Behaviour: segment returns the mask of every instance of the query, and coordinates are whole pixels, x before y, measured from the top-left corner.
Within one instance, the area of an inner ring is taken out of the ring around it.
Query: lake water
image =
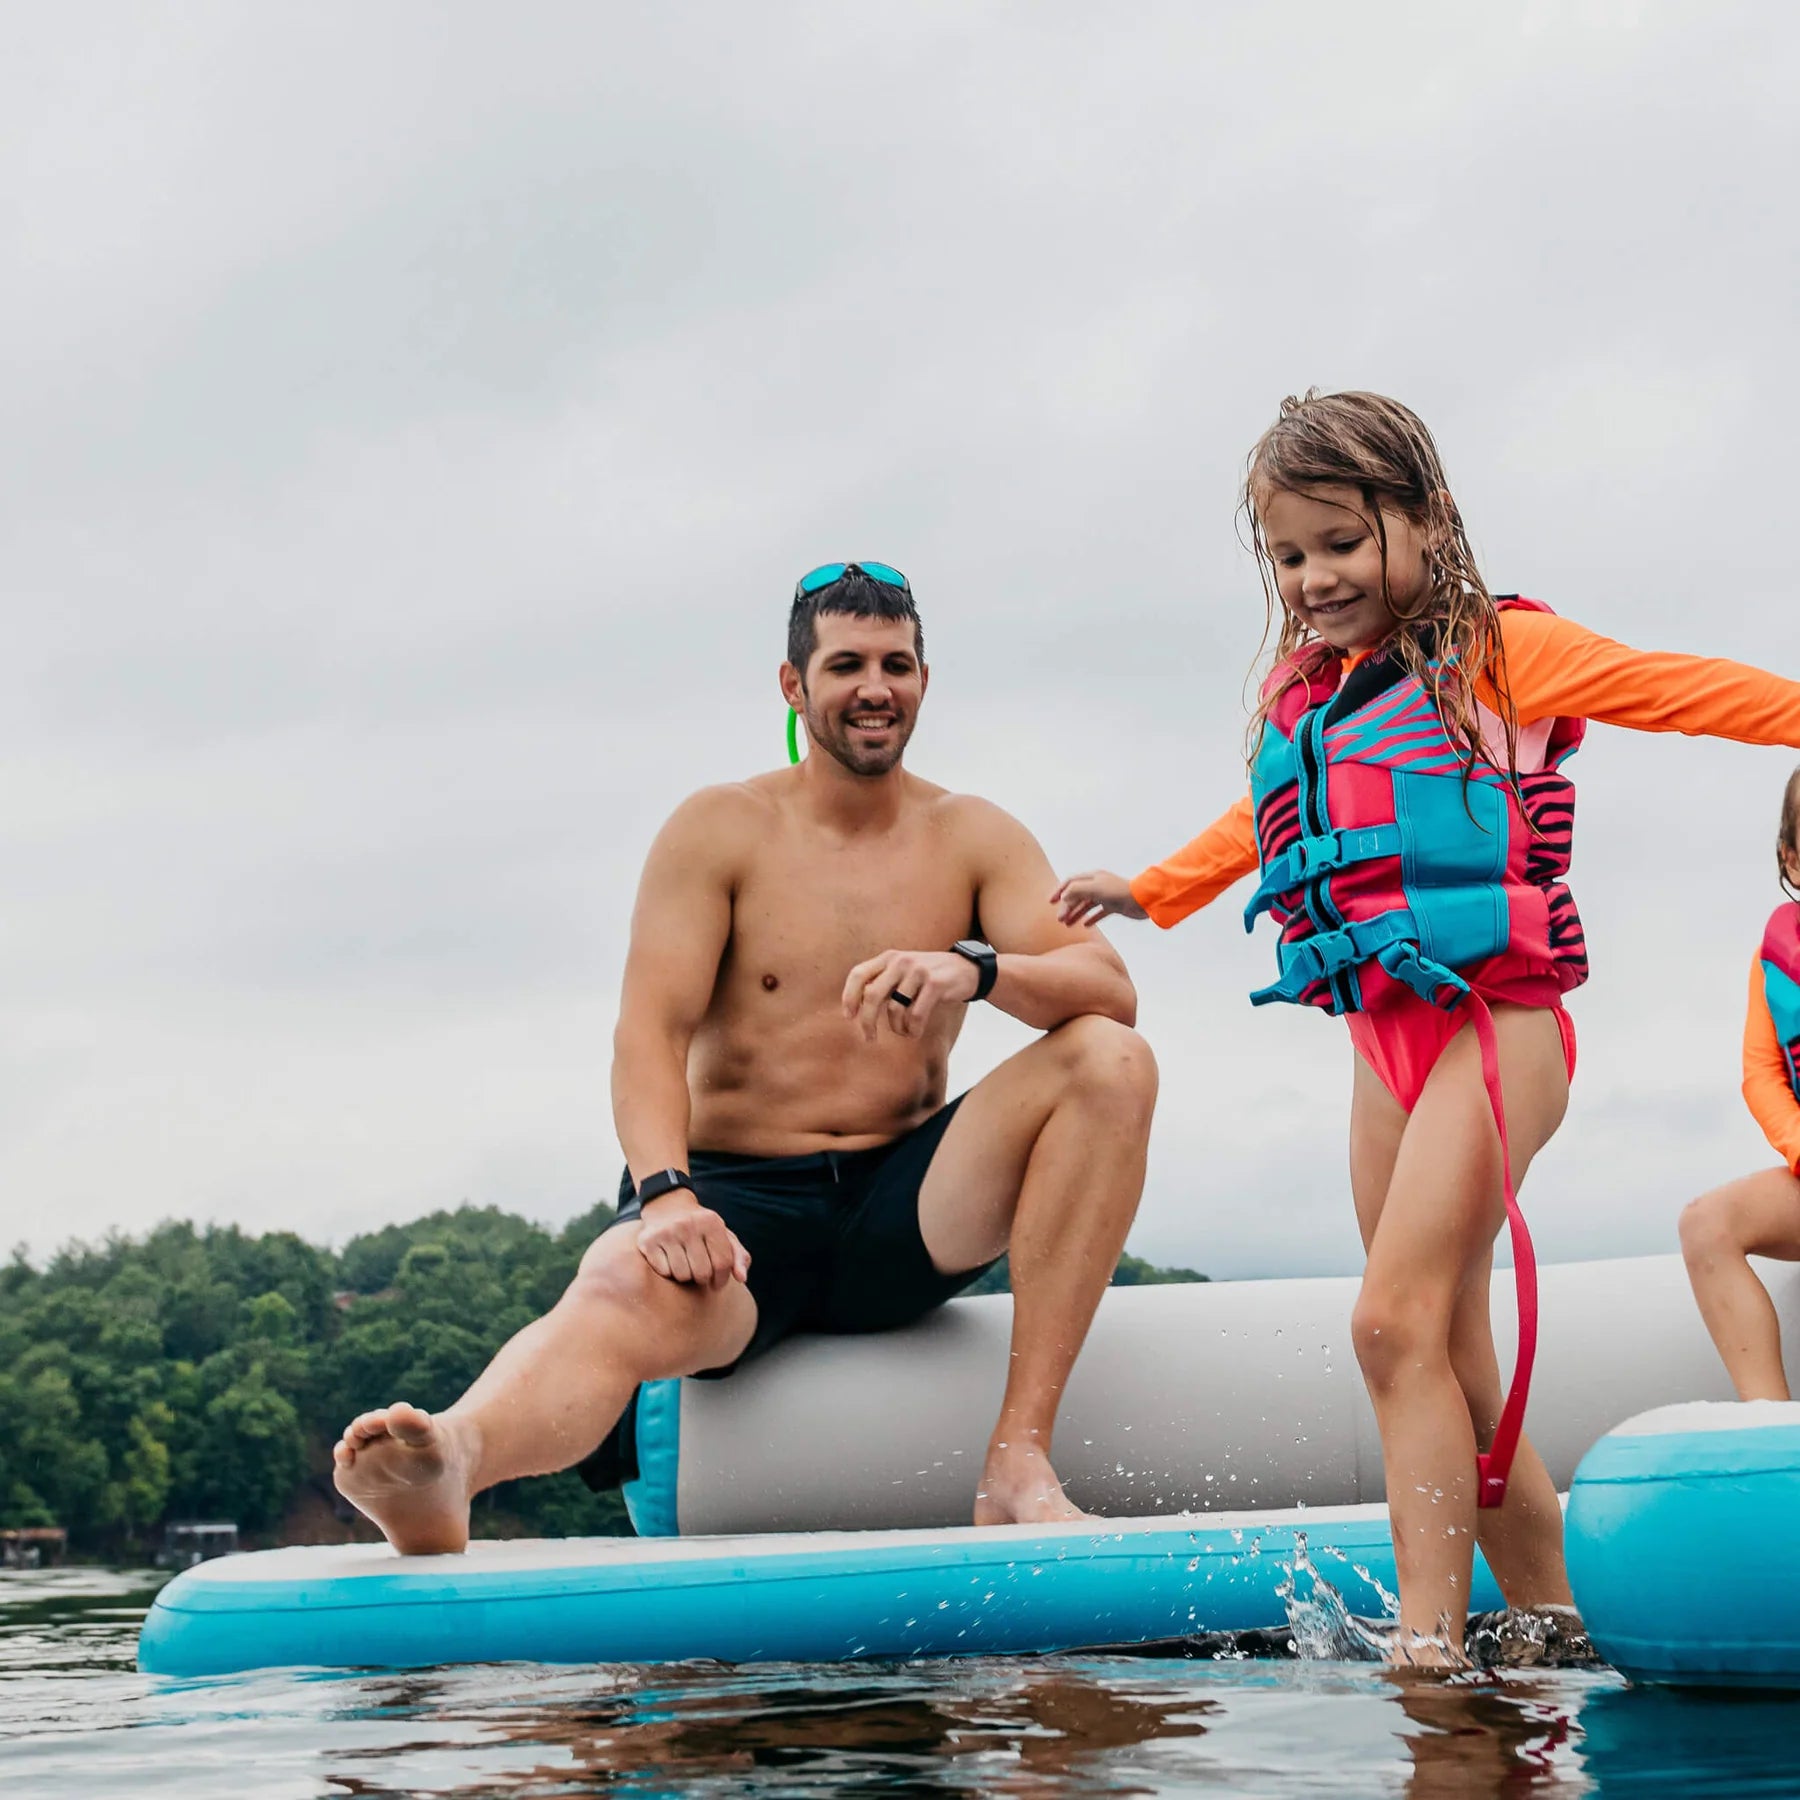
[[[1800,1698],[1636,1691],[1605,1673],[1517,1673],[1458,1678],[1396,1677],[1369,1665],[1285,1660],[1173,1661],[1087,1656],[850,1666],[470,1667],[398,1674],[267,1673],[206,1682],[146,1678],[134,1670],[135,1635],[155,1582],[134,1573],[73,1570],[0,1575],[0,1793],[8,1800],[211,1800],[310,1800],[314,1796],[683,1796],[1139,1796],[1413,1796],[1417,1800],[1477,1800],[1481,1796],[1788,1796],[1800,1792]]]

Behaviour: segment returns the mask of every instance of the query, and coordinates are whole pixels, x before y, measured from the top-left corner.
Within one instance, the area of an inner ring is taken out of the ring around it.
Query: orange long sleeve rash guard
[[[1730,660],[1635,650],[1554,614],[1508,609],[1498,616],[1510,689],[1521,727],[1551,717],[1581,717],[1638,730],[1718,737],[1749,744],[1800,747],[1800,684]],[[1259,865],[1252,802],[1247,794],[1197,837],[1167,859],[1142,871],[1130,884],[1133,897],[1159,926],[1169,928],[1205,905]],[[1497,705],[1494,695],[1477,687],[1478,696],[1489,706]]]
[[[1760,958],[1752,961],[1744,1039],[1742,1092],[1750,1111],[1776,1153],[1795,1174],[1800,1174],[1800,1103],[1791,1087],[1779,1038],[1767,1004],[1763,967]]]

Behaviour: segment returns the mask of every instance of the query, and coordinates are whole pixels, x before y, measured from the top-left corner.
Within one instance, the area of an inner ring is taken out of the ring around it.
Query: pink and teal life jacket
[[[1800,905],[1790,901],[1780,906],[1767,922],[1759,955],[1763,969],[1765,999],[1782,1051],[1790,1084],[1800,1099]]]
[[[1545,719],[1517,732],[1518,789],[1485,760],[1468,767],[1424,685],[1393,655],[1376,651],[1348,672],[1342,655],[1314,645],[1300,659],[1275,669],[1264,692],[1281,691],[1264,729],[1251,780],[1262,880],[1244,915],[1247,930],[1266,909],[1279,923],[1279,980],[1251,996],[1256,1005],[1278,1000],[1321,1006],[1333,1014],[1369,1010],[1401,986],[1448,1010],[1470,992],[1469,973],[1503,954],[1520,973],[1551,975],[1562,992],[1587,979],[1585,936],[1565,878],[1571,855],[1574,793],[1560,766],[1582,742],[1584,720]],[[1482,707],[1481,719],[1490,751],[1504,768],[1504,733],[1499,720]],[[1501,595],[1498,607],[1548,611],[1540,602]]]

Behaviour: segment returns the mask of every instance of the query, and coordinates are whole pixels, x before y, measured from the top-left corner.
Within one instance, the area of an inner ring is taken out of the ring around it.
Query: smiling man
[[[496,1482],[566,1468],[594,1452],[644,1380],[723,1373],[794,1332],[871,1332],[900,1326],[939,1306],[1009,1250],[1015,1302],[1009,1378],[972,1506],[976,1524],[1078,1518],[1049,1461],[1055,1409],[1139,1203],[1156,1082],[1154,1060],[1134,1026],[1136,993],[1116,952],[1091,930],[1063,925],[1046,903],[1054,878],[1037,841],[999,807],[922,781],[901,766],[929,682],[920,623],[906,579],[884,564],[829,564],[801,579],[791,610],[782,692],[804,720],[812,751],[798,767],[699,792],[679,807],[652,845],[639,888],[615,1040],[613,1114],[628,1164],[618,1218],[592,1245],[558,1306],[512,1338],[459,1402],[435,1417],[402,1402],[356,1418],[335,1448],[337,1486],[404,1552],[452,1552],[467,1543],[470,1499]],[[957,1099],[947,1101],[949,1055],[970,1004],[993,1004],[1044,1034]]]

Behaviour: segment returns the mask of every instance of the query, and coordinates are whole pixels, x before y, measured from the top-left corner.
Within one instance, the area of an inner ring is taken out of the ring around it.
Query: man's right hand
[[[641,1212],[637,1248],[655,1272],[671,1280],[720,1290],[731,1280],[746,1281],[750,1263],[749,1254],[717,1213],[703,1206],[690,1190],[680,1189],[649,1201]]]

